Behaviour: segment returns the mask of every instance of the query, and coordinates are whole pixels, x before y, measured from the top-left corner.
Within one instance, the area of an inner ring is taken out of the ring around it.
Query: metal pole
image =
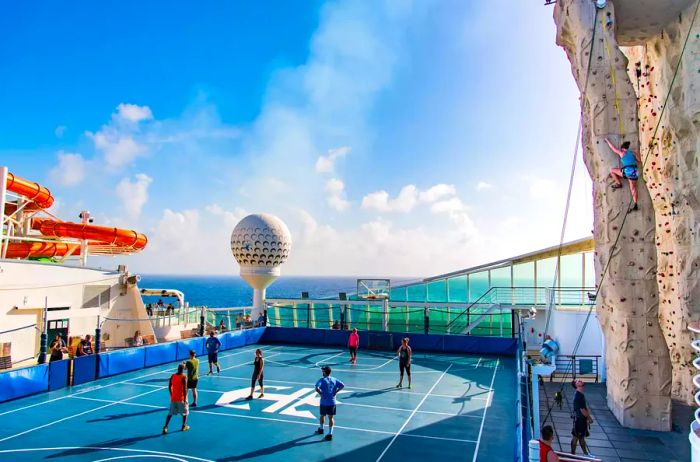
[[[0,217],[2,217],[0,220],[0,257],[5,258],[6,256],[6,242],[5,233],[3,230],[3,226],[5,221],[5,217],[4,213],[6,201],[6,195],[7,177],[8,171],[7,167],[0,167]]]
[[[205,326],[205,309],[203,305],[200,312],[200,319],[199,336],[202,337],[204,336]]]
[[[48,297],[45,297],[45,303],[43,313],[42,327],[42,331],[40,337],[40,350],[38,358],[38,363],[43,365],[46,361],[47,347],[47,328],[48,322],[47,318],[48,314]]]
[[[100,315],[98,315],[97,318],[97,323],[95,331],[95,354],[99,354],[100,353],[101,345],[101,328]]]
[[[388,331],[388,299],[384,299],[383,302],[383,321],[382,325],[383,327],[383,331]]]
[[[424,309],[424,333],[428,335],[430,327],[429,312],[430,308],[426,306]]]

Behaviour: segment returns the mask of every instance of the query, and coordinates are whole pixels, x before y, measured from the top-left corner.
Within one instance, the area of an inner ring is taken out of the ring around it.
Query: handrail
[[[477,300],[473,302],[461,313],[447,324],[447,329],[450,329],[459,318],[469,313],[471,308],[478,304],[486,304],[480,300],[484,299],[486,296],[490,296],[499,288],[495,287],[491,287],[490,289],[477,299]]]

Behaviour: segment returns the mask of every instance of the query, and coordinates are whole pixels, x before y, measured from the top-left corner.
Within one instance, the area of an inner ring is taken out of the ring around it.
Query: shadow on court
[[[134,445],[151,439],[166,437],[160,433],[134,437],[119,439],[113,439],[87,445],[91,447],[78,448],[61,451],[51,455],[47,456],[47,458],[56,458],[76,456],[81,456],[81,460],[87,455],[95,452],[99,452],[103,450],[102,448],[117,448]]]
[[[130,413],[126,413],[114,414],[110,415],[97,419],[87,420],[88,423],[111,421],[127,418],[141,416],[150,414],[163,412],[167,408],[160,408],[156,409],[151,409],[140,412]]]
[[[395,391],[397,387],[386,387],[386,388],[374,390],[370,391],[356,392],[349,393],[345,395],[346,397],[357,398],[362,398],[375,396],[384,394],[390,392]]]
[[[217,459],[217,462],[230,462],[271,455],[293,448],[303,446],[319,444],[319,443],[332,444],[323,439],[323,435],[312,434],[301,437],[278,444],[246,453],[240,455]],[[312,441],[304,441],[311,438],[316,438]]]

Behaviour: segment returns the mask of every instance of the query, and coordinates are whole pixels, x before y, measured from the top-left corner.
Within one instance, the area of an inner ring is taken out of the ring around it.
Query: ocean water
[[[199,276],[143,275],[139,284],[139,288],[176,289],[182,291],[185,295],[185,300],[192,306],[206,306],[212,308],[227,307],[248,306],[252,304],[253,289],[239,276]],[[338,297],[338,292],[352,293],[356,291],[356,277],[329,277],[317,276],[313,277],[287,276],[282,276],[267,289],[267,296],[274,298],[299,298],[303,291],[309,292],[310,298],[319,298]],[[158,297],[143,297],[146,303],[157,301]]]

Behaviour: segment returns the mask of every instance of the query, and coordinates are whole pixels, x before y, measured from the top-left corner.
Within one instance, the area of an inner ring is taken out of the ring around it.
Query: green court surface
[[[199,406],[190,410],[188,432],[180,432],[181,418],[174,415],[167,435],[160,434],[169,404],[167,380],[176,367],[175,363],[128,373],[79,386],[0,404],[0,460],[15,461],[229,461],[250,460],[319,461],[323,460],[374,461],[452,460],[473,461],[513,461],[516,445],[516,389],[514,358],[414,353],[412,389],[397,389],[398,365],[391,352],[360,350],[357,365],[349,365],[347,351],[336,348],[275,345],[257,345],[224,352],[220,357],[221,375],[199,377]],[[339,395],[333,442],[315,434],[318,424],[318,399],[312,387],[321,375],[319,365],[331,365],[334,375],[347,386]],[[266,360],[265,371],[266,397],[247,402],[255,347],[263,348]]]

